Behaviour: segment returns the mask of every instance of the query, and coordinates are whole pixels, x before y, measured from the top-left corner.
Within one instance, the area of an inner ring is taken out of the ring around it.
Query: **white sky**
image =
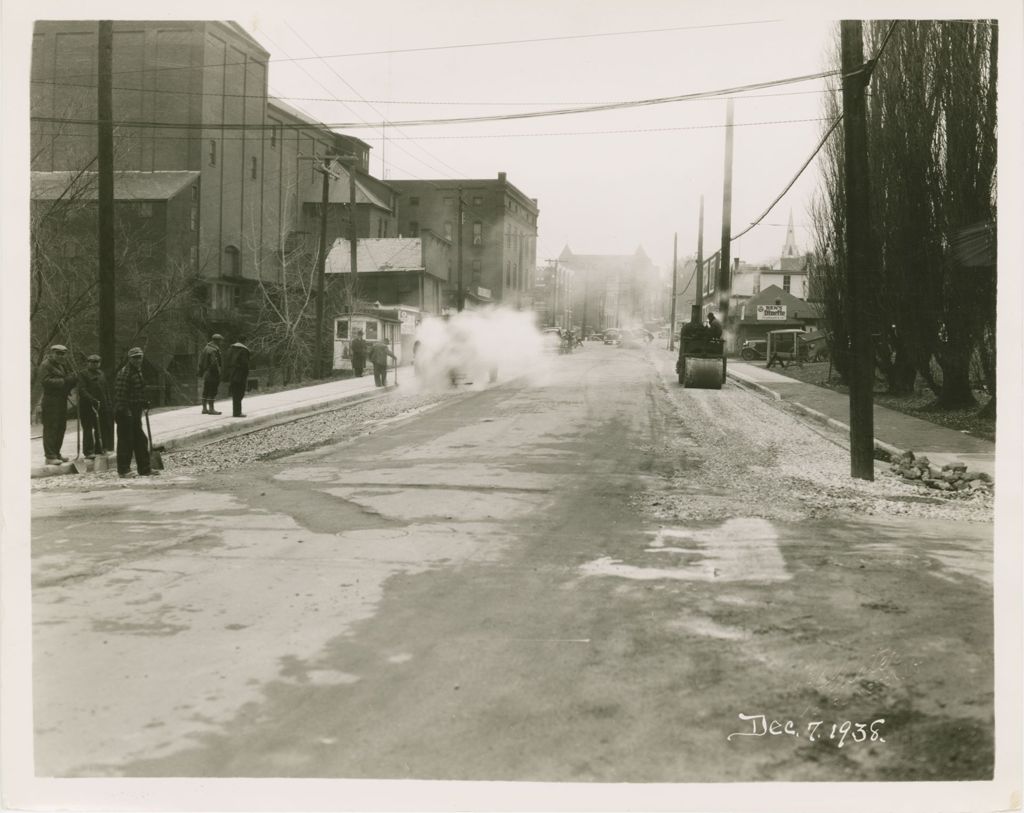
[[[767,6],[725,10],[714,4],[598,0],[501,3],[442,0],[429,3],[375,4],[352,11],[335,24],[300,13],[236,18],[272,53],[271,91],[327,123],[473,116],[678,95],[823,71],[835,24]],[[696,252],[699,196],[705,194],[705,256],[720,247],[726,103],[715,98],[634,109],[517,121],[390,129],[383,149],[381,128],[346,130],[372,144],[372,173],[381,178],[493,178],[502,170],[520,190],[539,201],[538,263],[556,256],[567,242],[577,253],[631,253],[641,244],[658,265],[669,267],[674,232],[678,231],[680,258]],[[820,137],[820,120],[735,128],[732,232],[737,233],[762,212],[810,154]],[[812,165],[762,225],[732,245],[732,256],[758,262],[778,257],[792,209],[800,247],[811,247],[806,209],[817,179]],[[821,119],[824,80],[743,94],[735,103],[735,123]],[[362,52],[725,24],[718,27],[383,55],[291,60]]]

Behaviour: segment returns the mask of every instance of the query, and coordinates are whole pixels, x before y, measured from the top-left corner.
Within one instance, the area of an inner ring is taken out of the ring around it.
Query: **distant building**
[[[641,246],[632,255],[589,255],[575,254],[567,244],[558,258],[558,262],[573,271],[572,319],[586,333],[614,327],[640,326],[651,322],[660,323],[663,318],[660,285],[656,268]]]
[[[518,308],[531,308],[536,262],[536,243],[539,212],[537,199],[528,197],[507,180],[506,172],[499,172],[496,179],[454,180],[388,180],[388,185],[400,194],[399,234],[416,238],[424,228],[430,230],[452,242],[453,269],[449,291],[450,307],[456,304],[458,245],[458,199],[460,187],[463,201],[462,249],[463,255],[462,286],[469,305],[499,303]]]

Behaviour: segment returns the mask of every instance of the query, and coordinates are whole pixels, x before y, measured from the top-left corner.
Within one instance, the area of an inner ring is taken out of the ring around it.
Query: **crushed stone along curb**
[[[849,476],[849,452],[844,438],[834,425],[802,422],[789,408],[796,405],[784,400],[763,398],[753,387],[736,386],[715,390],[686,390],[678,386],[671,368],[652,359],[661,376],[661,385],[675,407],[678,421],[689,436],[684,443],[666,443],[662,453],[692,456],[713,448],[714,456],[700,460],[698,468],[672,477],[668,488],[637,495],[634,501],[664,520],[718,520],[736,515],[740,505],[745,515],[788,521],[863,515],[974,522],[993,522],[993,494],[983,490],[942,491],[925,489],[890,472],[888,463],[875,461],[875,481],[860,480]],[[699,485],[703,494],[719,492],[719,497],[697,496],[694,489]]]
[[[324,411],[305,417],[213,441],[192,449],[176,449],[162,453],[165,469],[159,477],[119,478],[115,469],[102,473],[91,472],[73,477],[54,477],[31,480],[32,492],[45,490],[86,491],[107,488],[156,486],[193,482],[195,478],[204,474],[235,469],[334,443],[341,443],[369,432],[383,419],[399,418],[465,395],[466,390],[455,390],[438,393],[425,392],[409,394],[396,390],[387,395],[341,406],[336,410]]]

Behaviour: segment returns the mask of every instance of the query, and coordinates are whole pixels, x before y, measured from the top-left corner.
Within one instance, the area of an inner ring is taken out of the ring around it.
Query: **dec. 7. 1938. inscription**
[[[739,713],[739,719],[749,724],[749,729],[730,733],[725,739],[732,741],[734,737],[762,737],[791,736],[797,738],[805,735],[810,742],[823,741],[833,744],[841,748],[849,741],[860,743],[867,741],[884,743],[885,739],[881,737],[881,726],[886,722],[883,717],[869,722],[844,721],[832,723],[816,720],[800,723],[793,720],[781,720],[769,719],[765,714],[755,714],[751,715]]]

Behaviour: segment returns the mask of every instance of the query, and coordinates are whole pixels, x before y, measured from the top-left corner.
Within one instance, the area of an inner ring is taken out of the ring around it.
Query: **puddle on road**
[[[666,528],[657,531],[647,551],[660,557],[656,566],[626,564],[610,557],[603,557],[580,566],[585,576],[614,576],[636,580],[659,580],[780,582],[793,578],[786,568],[779,545],[777,532],[771,523],[761,518],[736,518],[727,520],[717,527],[702,529],[686,529]],[[686,560],[672,566],[662,566],[666,554]],[[681,542],[692,543],[685,546]]]

